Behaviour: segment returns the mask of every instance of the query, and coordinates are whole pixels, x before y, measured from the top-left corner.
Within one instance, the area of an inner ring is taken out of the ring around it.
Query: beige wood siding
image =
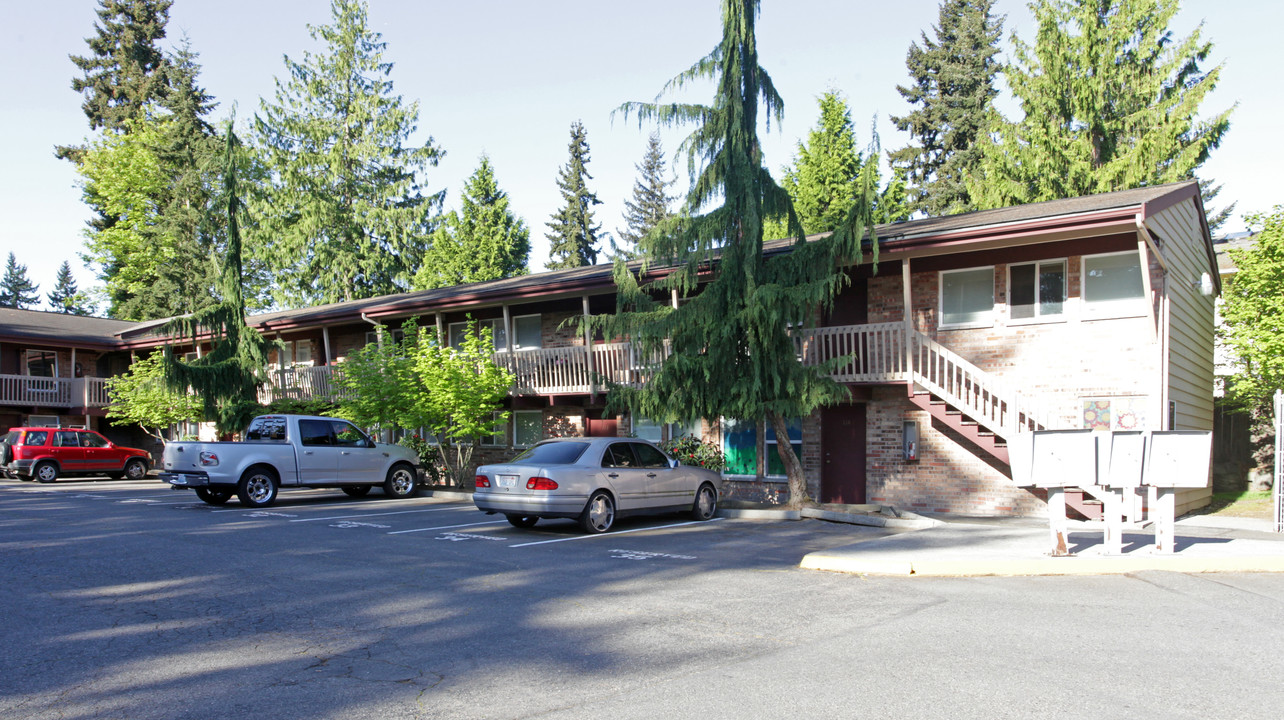
[[[1159,238],[1160,247],[1168,267],[1165,290],[1168,301],[1168,376],[1166,380],[1168,400],[1175,403],[1174,430],[1213,430],[1214,338],[1214,297],[1201,295],[1200,280],[1202,273],[1215,273],[1216,269],[1210,265],[1209,240],[1205,235],[1199,212],[1193,201],[1184,201],[1149,218],[1145,226]],[[1177,499],[1179,513],[1207,504],[1211,495],[1210,487],[1180,492]]]

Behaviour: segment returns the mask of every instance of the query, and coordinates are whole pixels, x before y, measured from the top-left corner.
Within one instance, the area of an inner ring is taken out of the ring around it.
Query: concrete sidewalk
[[[1208,516],[1193,516],[1178,520],[1175,553],[1158,553],[1153,550],[1154,536],[1150,528],[1124,532],[1124,554],[1112,556],[1103,553],[1101,529],[1082,523],[1071,523],[1070,557],[1050,557],[1050,533],[1046,523],[1026,519],[972,519],[961,522],[947,522],[932,528],[884,537],[809,554],[802,559],[801,568],[863,574],[935,576],[1123,574],[1144,570],[1165,570],[1190,573],[1219,572],[1284,572],[1284,535],[1270,532],[1270,522]]]

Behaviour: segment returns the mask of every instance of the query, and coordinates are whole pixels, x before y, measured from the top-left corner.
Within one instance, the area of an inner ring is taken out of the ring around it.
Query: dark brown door
[[[613,416],[612,418],[602,419],[586,418],[587,430],[587,435],[591,437],[615,437],[618,433],[618,422]]]
[[[821,413],[821,440],[822,464],[820,501],[828,503],[861,504],[866,503],[866,404],[854,403],[824,408]]]

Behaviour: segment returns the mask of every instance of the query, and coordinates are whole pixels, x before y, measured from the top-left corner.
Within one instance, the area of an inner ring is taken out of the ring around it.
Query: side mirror
[[[674,458],[669,458],[669,468],[677,468],[681,464],[678,459]]]

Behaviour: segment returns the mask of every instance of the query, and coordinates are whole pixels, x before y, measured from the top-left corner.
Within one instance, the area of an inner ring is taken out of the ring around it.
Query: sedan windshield
[[[553,442],[536,445],[528,449],[516,457],[512,462],[519,463],[549,465],[556,465],[571,464],[577,461],[590,444],[586,442]]]

